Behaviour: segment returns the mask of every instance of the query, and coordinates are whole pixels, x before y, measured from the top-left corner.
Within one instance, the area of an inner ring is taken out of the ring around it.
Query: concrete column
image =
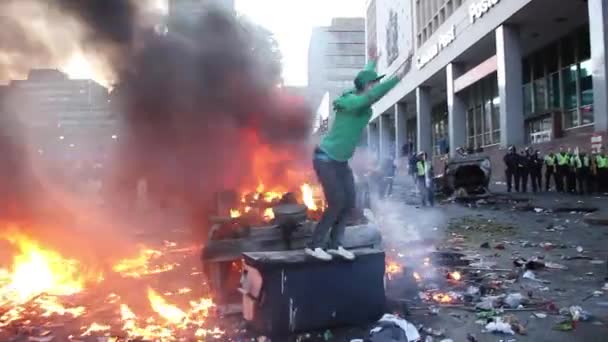
[[[588,0],[589,21],[590,29],[591,58],[592,68],[593,93],[594,105],[594,120],[595,130],[599,132],[608,131],[608,56],[607,52],[608,46],[608,3],[603,0]]]
[[[405,103],[401,103],[397,102],[394,106],[395,116],[395,154],[396,158],[401,157],[401,149],[403,145],[407,142],[407,126],[406,107]]]
[[[432,147],[431,136],[432,132],[431,117],[431,108],[430,89],[426,87],[418,87],[416,90],[416,101],[417,123],[417,147],[419,151],[425,152],[430,156],[432,153]]]
[[[500,101],[500,140],[502,148],[511,145],[521,146],[525,143],[524,134],[523,94],[522,89],[522,54],[520,44],[519,34],[516,28],[509,26],[502,25],[496,29],[496,45],[498,90]]]
[[[380,159],[386,158],[390,156],[390,140],[391,142],[390,135],[390,116],[385,113],[379,116],[379,151]]]
[[[456,151],[458,147],[465,147],[467,144],[466,119],[466,105],[463,98],[454,92],[454,80],[458,78],[462,73],[461,68],[457,65],[451,63],[446,67],[447,83],[448,122],[448,132],[450,153],[450,157],[453,157],[457,155]]]

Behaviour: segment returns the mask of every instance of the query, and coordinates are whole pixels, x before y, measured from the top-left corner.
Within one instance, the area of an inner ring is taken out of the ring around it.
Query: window
[[[559,78],[559,73],[555,72],[548,76],[548,94],[549,102],[548,106],[553,109],[561,107],[560,99]]]
[[[531,114],[532,112],[532,85],[531,83],[527,83],[522,86],[523,96],[524,111],[524,115],[527,116]]]
[[[593,104],[593,93],[592,76],[591,63],[590,59],[580,63],[579,70],[580,83],[581,99],[581,106],[585,106]]]
[[[570,65],[562,70],[562,75],[564,86],[564,103],[565,109],[572,109],[577,107],[577,96],[576,85],[577,69],[576,65]]]
[[[546,102],[546,82],[544,77],[534,81],[534,112],[540,112],[545,111],[547,107]]]
[[[433,108],[432,113],[432,136],[431,138],[433,147],[434,147],[433,151],[435,155],[440,155],[448,153],[448,135],[447,130],[448,122],[447,103],[443,103]]]
[[[550,116],[545,117],[533,120],[527,122],[527,128],[529,139],[529,143],[535,144],[548,141],[551,139],[552,131],[552,120]]]
[[[468,147],[473,148],[477,148],[494,144],[499,143],[500,139],[500,102],[498,94],[496,74],[494,74],[479,81],[468,89],[468,99],[469,97],[467,116],[467,125]]]

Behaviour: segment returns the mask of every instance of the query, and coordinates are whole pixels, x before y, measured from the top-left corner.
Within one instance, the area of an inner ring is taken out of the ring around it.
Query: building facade
[[[194,26],[198,21],[209,6],[213,6],[227,10],[232,12],[235,11],[235,0],[169,0],[167,23],[168,30],[173,31],[179,31]]]
[[[4,110],[7,118],[12,118],[24,131],[29,146],[35,147],[40,154],[50,155],[54,158],[78,158],[89,155],[94,156],[102,152],[117,139],[117,117],[113,112],[109,100],[109,94],[107,89],[94,81],[90,80],[73,80],[68,78],[66,74],[54,69],[36,69],[29,72],[27,80],[12,80],[5,89]]]
[[[331,103],[346,90],[353,88],[353,81],[357,73],[364,67],[366,58],[365,37],[365,18],[334,18],[330,26],[313,28],[309,47],[308,70],[308,85],[310,102],[319,114],[316,121],[318,128],[324,122],[331,121]]]
[[[550,0],[373,0],[368,2],[368,23],[375,23],[375,35],[367,40],[376,39],[380,47],[388,38],[380,34],[398,21],[399,39],[404,36],[411,41],[410,50],[399,50],[396,57],[383,56],[379,71],[392,74],[401,64],[392,61],[412,59],[409,71],[397,87],[374,106],[374,114],[368,129],[371,144],[382,155],[399,154],[403,145],[414,151],[425,151],[433,155],[438,164],[448,155],[455,156],[458,147],[482,151],[492,158],[495,178],[503,177],[502,157],[508,146],[530,146],[544,153],[562,146],[590,151],[593,142],[605,141],[608,128],[608,97],[606,59],[608,3],[601,0],[554,1]],[[406,16],[413,18],[411,27],[399,25]]]

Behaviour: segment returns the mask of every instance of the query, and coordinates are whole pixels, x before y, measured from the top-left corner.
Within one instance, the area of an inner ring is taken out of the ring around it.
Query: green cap
[[[360,87],[362,88],[364,87],[371,82],[377,81],[383,78],[386,75],[381,75],[379,76],[375,71],[371,70],[363,70],[358,73],[356,77],[354,82],[356,87]]]

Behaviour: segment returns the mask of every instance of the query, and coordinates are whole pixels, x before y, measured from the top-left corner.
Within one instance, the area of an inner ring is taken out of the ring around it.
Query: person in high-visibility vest
[[[416,174],[418,187],[421,197],[421,201],[423,207],[427,205],[434,206],[434,196],[432,186],[432,176],[433,178],[432,168],[429,161],[427,159],[427,154],[424,152],[418,152],[418,160],[416,164]]]
[[[569,155],[565,152],[563,147],[560,147],[560,152],[555,156],[557,157],[556,178],[556,187],[558,192],[563,192],[565,191],[564,187],[569,165]]]
[[[591,161],[588,155],[582,150],[579,154],[574,156],[574,162],[576,171],[577,185],[577,190],[579,194],[584,194],[589,193],[591,189],[590,185],[590,179]]]
[[[596,178],[597,188],[598,193],[604,193],[608,191],[607,187],[608,181],[607,176],[608,178],[608,156],[606,156],[604,147],[600,147],[600,151],[596,156],[596,160],[597,174]]]
[[[549,154],[545,156],[544,160],[545,168],[545,191],[549,191],[551,189],[550,184],[552,178],[555,185],[557,188],[556,170],[557,158],[553,151],[549,151]]]

